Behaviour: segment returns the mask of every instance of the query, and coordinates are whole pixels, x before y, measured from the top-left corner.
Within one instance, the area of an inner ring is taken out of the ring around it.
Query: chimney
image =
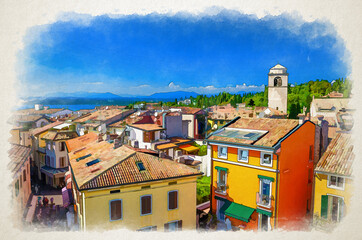
[[[98,142],[104,141],[103,140],[103,135],[104,134],[100,133],[98,135]]]
[[[323,115],[319,115],[317,116],[318,120],[318,125],[321,126],[322,120],[323,122],[324,116]]]
[[[114,149],[116,149],[122,146],[122,144],[120,140],[118,139],[114,139]]]
[[[306,115],[304,114],[298,114],[299,120],[299,125],[303,124],[306,119]]]

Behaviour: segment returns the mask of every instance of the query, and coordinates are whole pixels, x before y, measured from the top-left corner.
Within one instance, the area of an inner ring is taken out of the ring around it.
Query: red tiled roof
[[[182,113],[185,114],[195,114],[202,110],[201,108],[197,108],[185,107],[178,107],[180,108]]]
[[[232,130],[233,129],[242,129],[259,130],[268,131],[268,132],[256,140],[251,140],[231,137],[227,137],[211,135],[208,139],[213,140],[225,142],[231,142],[247,144],[264,146],[271,147],[275,145],[279,140],[299,125],[299,120],[283,119],[257,118],[257,119],[244,118],[240,118],[234,123],[228,126],[228,129]]]
[[[14,173],[21,167],[23,163],[27,160],[31,153],[31,149],[32,148],[21,145],[16,144],[12,144],[12,146],[10,150],[8,152],[10,160],[11,160],[9,164],[8,163],[8,168]]]
[[[352,166],[355,156],[353,152],[353,147],[351,139],[351,134],[347,133],[338,133],[328,146],[326,150],[321,158],[318,162],[316,166],[315,171],[326,172],[334,174],[345,175],[350,176],[352,173]]]
[[[179,163],[147,154],[136,152],[124,146],[114,149],[112,144],[105,141],[88,144],[83,151],[75,153],[69,153],[70,163],[77,185],[79,189],[88,189],[130,184],[166,179],[183,177],[185,176],[200,175],[201,173],[194,169]],[[92,161],[92,160],[98,159],[101,161],[91,166],[87,167],[85,163]],[[142,162],[145,168],[145,171],[140,171],[135,163]],[[76,159],[91,153],[92,155],[82,160],[76,161]]]
[[[89,133],[82,136],[65,141],[68,151],[71,152],[78,149],[83,147],[88,144],[92,142],[94,142],[98,140],[98,134],[97,134],[94,132],[89,132]]]
[[[46,125],[42,127],[31,130],[31,132],[30,133],[35,136],[36,135],[37,135],[50,129],[63,123],[62,121],[56,121],[58,122],[51,123]]]

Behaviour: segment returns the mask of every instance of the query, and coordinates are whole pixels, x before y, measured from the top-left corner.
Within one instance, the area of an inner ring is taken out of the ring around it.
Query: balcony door
[[[270,180],[266,179],[260,179],[260,204],[265,206],[269,206],[270,205],[271,195],[271,184],[272,184]]]
[[[223,206],[225,203],[224,201],[218,200],[217,201],[217,209],[216,213],[217,217],[217,220],[223,222],[225,221],[225,217],[224,213],[220,211]]]

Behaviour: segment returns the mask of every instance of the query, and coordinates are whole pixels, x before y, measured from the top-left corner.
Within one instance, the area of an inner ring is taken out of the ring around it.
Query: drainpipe
[[[275,196],[275,216],[274,225],[274,229],[276,229],[277,225],[277,216],[278,200],[277,202],[278,196],[278,181],[280,172],[279,169],[279,159],[280,155],[276,153],[281,149],[281,145],[279,148],[279,149],[274,152],[274,153],[277,157],[277,164],[276,179]]]
[[[86,229],[86,221],[85,216],[86,218],[85,213],[85,200],[84,193],[82,193],[82,211],[83,215],[82,213],[83,217],[83,230],[85,233]]]

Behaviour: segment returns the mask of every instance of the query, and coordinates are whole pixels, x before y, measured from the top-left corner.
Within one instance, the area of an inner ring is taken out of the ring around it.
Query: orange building
[[[308,225],[311,214],[314,157],[315,129],[314,123],[307,121],[300,125],[297,120],[277,119],[243,119],[239,118],[215,132],[207,140],[211,150],[212,174],[211,184],[211,208],[218,221],[234,228],[240,228],[246,230],[260,230],[267,231],[277,228],[298,230],[305,229]]]

